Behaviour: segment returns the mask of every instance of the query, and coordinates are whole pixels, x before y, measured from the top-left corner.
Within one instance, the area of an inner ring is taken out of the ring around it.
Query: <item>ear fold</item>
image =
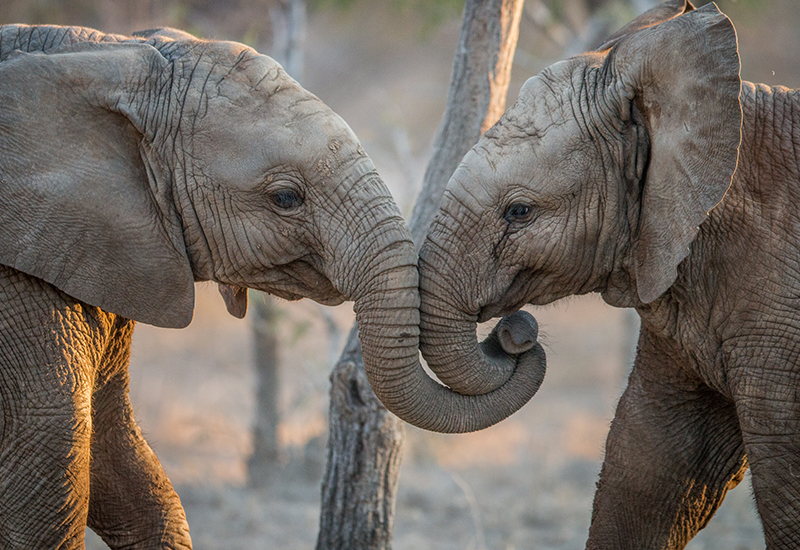
[[[634,229],[633,251],[636,282],[639,296],[644,304],[653,301],[671,286],[677,275],[677,266],[689,253],[689,247],[710,210],[721,201],[729,186],[737,165],[741,132],[742,114],[739,99],[741,85],[736,34],[730,20],[713,5],[709,5],[620,38],[606,59],[606,68],[615,77],[614,94],[626,100],[627,116],[642,120],[649,137],[648,163],[639,192],[640,209],[638,227]],[[672,14],[684,2],[669,2],[661,7]]]
[[[193,275],[183,242],[181,223],[171,205],[169,188],[143,154],[142,135],[146,124],[138,112],[145,112],[149,101],[155,109],[155,97],[144,97],[156,87],[160,74],[167,71],[167,62],[151,45],[129,44],[80,45],[73,51],[48,55],[17,53],[0,64],[0,262],[46,281],[81,301],[138,321],[166,327],[184,327],[191,321],[194,299]]]

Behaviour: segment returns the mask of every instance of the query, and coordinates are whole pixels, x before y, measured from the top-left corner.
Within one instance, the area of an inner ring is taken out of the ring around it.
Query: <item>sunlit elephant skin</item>
[[[350,128],[318,99],[300,87],[274,61],[241,44],[200,40],[175,29],[150,30],[130,38],[82,28],[12,25],[0,27],[0,303],[0,549],[81,548],[87,523],[112,548],[190,548],[189,532],[179,499],[135,422],[127,394],[130,342],[135,321],[178,329],[192,320],[195,281],[216,281],[232,315],[244,316],[248,287],[289,299],[308,297],[327,305],[354,300],[366,370],[377,395],[398,416],[420,427],[441,431],[476,430],[508,416],[534,394],[545,364],[532,319],[511,318],[490,345],[506,361],[521,355],[518,377],[524,391],[509,400],[507,388],[484,396],[459,395],[426,376],[418,359],[419,305],[417,258],[408,230],[390,195]]]
[[[447,187],[445,198],[420,253],[421,325],[420,347],[432,370],[456,391],[489,391],[507,376],[496,369],[484,372],[474,344],[474,322],[513,312],[525,304],[547,304],[566,296],[598,292],[612,306],[637,308],[642,324],[636,359],[610,431],[596,496],[587,549],[680,549],[703,527],[749,466],[768,549],[800,548],[800,231],[800,93],[741,81],[734,25],[712,3],[695,11],[689,2],[673,0],[636,19],[597,50],[551,66],[524,84],[518,100],[463,160]]]

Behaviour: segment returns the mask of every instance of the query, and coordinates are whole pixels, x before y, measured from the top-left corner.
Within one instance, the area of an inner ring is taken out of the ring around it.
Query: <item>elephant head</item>
[[[423,372],[418,358],[419,306],[417,259],[411,236],[389,193],[350,128],[322,102],[291,79],[276,62],[238,43],[206,41],[169,29],[129,38],[79,28],[0,26],[0,263],[44,280],[80,301],[131,319],[165,327],[183,327],[192,320],[195,280],[220,282],[229,311],[241,317],[246,310],[246,288],[254,288],[291,300],[307,297],[327,305],[354,299],[366,370],[375,391],[389,409],[414,425],[444,431],[476,429],[500,420],[525,403],[506,399],[502,390],[493,396],[460,396],[433,381]],[[512,320],[496,341],[499,355],[502,342],[511,347],[530,322]]]
[[[613,306],[637,306],[653,302],[674,283],[677,270],[707,214],[724,197],[737,165],[741,121],[739,63],[735,31],[729,20],[712,4],[696,10],[685,0],[672,0],[644,14],[607,41],[600,49],[554,64],[525,83],[516,102],[465,157],[447,186],[441,208],[420,252],[421,350],[432,370],[457,392],[489,391],[506,381],[509,374],[485,356],[475,342],[475,322],[514,312],[525,304],[547,304],[565,296],[598,292]]]

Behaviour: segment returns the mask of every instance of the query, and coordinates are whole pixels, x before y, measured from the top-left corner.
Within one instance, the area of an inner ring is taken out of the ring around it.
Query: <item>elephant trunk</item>
[[[475,294],[468,289],[457,291],[452,287],[464,282],[452,275],[453,258],[429,237],[420,254],[420,348],[430,368],[443,383],[463,395],[491,395],[502,389],[515,401],[532,398],[531,387],[520,383],[524,378],[527,382],[536,381],[535,393],[545,374],[545,362],[541,359],[543,352],[537,341],[538,328],[533,317],[524,312],[518,312],[501,320],[486,339],[479,343],[476,336],[478,314],[457,303],[464,300],[463,294]],[[526,373],[523,379],[519,373]]]
[[[422,368],[419,358],[419,281],[414,244],[399,215],[396,224],[389,231],[384,220],[382,232],[387,237],[378,253],[366,256],[370,261],[361,278],[363,282],[350,294],[354,301],[365,369],[373,390],[387,408],[402,419],[420,428],[445,433],[458,433],[479,430],[499,422],[523,406],[535,393],[542,381],[545,361],[544,352],[538,343],[520,357],[525,358],[514,371],[507,383],[484,395],[461,395],[431,379]],[[500,345],[491,343],[486,345],[489,353],[501,356],[507,355]],[[513,330],[519,323],[510,323]]]

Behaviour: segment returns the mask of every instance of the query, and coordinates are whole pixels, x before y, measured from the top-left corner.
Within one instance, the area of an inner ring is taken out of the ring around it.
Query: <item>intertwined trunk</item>
[[[322,490],[322,501],[318,550],[347,549],[387,549],[391,547],[394,507],[404,432],[403,423],[386,410],[375,397],[366,379],[356,330],[352,330],[344,350],[332,373],[328,452],[328,460]],[[503,111],[523,0],[468,0],[465,7],[461,38],[456,54],[446,109],[434,146],[434,150],[410,224],[415,243],[420,243],[437,210],[446,184],[459,161],[484,131],[494,123]]]

